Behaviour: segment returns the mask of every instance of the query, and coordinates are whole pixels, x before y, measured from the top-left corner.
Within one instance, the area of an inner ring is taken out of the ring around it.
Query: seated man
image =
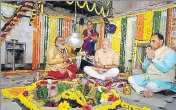
[[[94,66],[85,66],[84,68],[84,72],[90,76],[95,78],[98,79],[104,80],[107,81],[112,81],[112,77],[116,77],[118,75],[119,71],[118,67],[117,69],[118,63],[118,55],[115,51],[110,48],[111,46],[111,44],[109,40],[105,39],[104,41],[103,39],[102,45],[102,49],[97,50],[96,55],[95,53]]]
[[[171,49],[163,45],[164,43],[164,38],[162,34],[156,33],[158,34],[153,34],[150,41],[151,47],[148,47],[146,50],[146,58],[145,58],[143,63],[142,64],[143,69],[147,70],[145,74],[130,76],[128,79],[129,82],[135,91],[140,94],[141,93],[143,93],[144,97],[149,98],[153,96],[155,92],[159,92],[160,91],[169,89],[176,92],[176,89],[173,84],[174,80],[175,72],[174,67],[176,63],[176,53]]]
[[[73,60],[71,55],[72,55],[68,50],[68,48],[66,48],[65,43],[65,39],[63,37],[59,36],[57,38],[56,36],[55,42],[55,46],[51,47],[49,50],[47,58],[47,65],[49,69],[49,71],[47,75],[58,79],[72,78],[72,79],[76,77],[77,68],[76,64],[73,63]]]

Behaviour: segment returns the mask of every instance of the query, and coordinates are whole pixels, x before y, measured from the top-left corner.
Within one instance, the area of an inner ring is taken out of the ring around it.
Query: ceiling
[[[105,11],[108,11],[106,10],[111,9],[110,14],[110,16],[114,15],[114,16],[118,15],[117,16],[123,13],[125,13],[129,11],[136,10],[141,10],[145,8],[152,7],[153,5],[153,7],[164,4],[168,4],[174,1],[174,0],[142,0],[134,1],[136,0],[129,0],[131,1],[123,0],[119,0],[117,1],[111,1],[111,5],[108,7],[101,1],[88,1],[90,6],[91,7],[95,2],[97,5],[97,10],[100,10],[101,6],[104,6]],[[56,8],[60,8],[65,10],[68,12],[65,14],[74,14],[75,12],[75,6],[74,2],[72,5],[67,4],[66,1],[45,1],[44,3],[44,7],[48,9],[55,10],[53,11],[57,12]],[[96,11],[89,12],[86,7],[81,9],[77,5],[76,7],[76,13],[79,14],[84,15],[86,17],[93,17],[98,15],[94,12]],[[3,1],[5,2],[17,5],[23,4],[21,3],[25,1]],[[84,1],[79,1],[80,4],[83,4]],[[61,11],[62,13],[64,12],[62,11]],[[176,1],[175,4],[176,6]]]
[[[74,3],[71,5],[67,4],[66,1],[46,1],[45,3],[45,7],[49,7],[49,8],[53,9],[57,7],[63,8],[69,10],[71,14],[74,13],[75,13],[75,3]],[[76,12],[77,14],[81,14],[87,17],[97,16],[98,15],[94,12],[96,11],[89,12],[86,7],[84,8],[79,8],[77,5],[76,7]],[[100,10],[102,6],[104,6],[104,10],[106,11],[110,8],[112,7],[108,7],[104,4],[99,1],[90,1],[88,2],[90,7],[92,7],[94,2],[96,2],[97,6],[97,10]],[[79,1],[80,4],[82,4],[85,2],[83,1]]]

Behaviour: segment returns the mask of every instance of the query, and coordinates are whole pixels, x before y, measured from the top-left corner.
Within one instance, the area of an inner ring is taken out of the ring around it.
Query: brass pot
[[[132,94],[131,93],[131,88],[130,84],[125,84],[123,88],[123,94],[128,95]]]

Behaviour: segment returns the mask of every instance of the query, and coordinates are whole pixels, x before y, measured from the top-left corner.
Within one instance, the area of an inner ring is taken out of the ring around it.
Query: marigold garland
[[[122,18],[121,23],[122,24],[121,27],[121,34],[120,49],[120,57],[119,61],[120,59],[119,64],[119,68],[121,72],[124,72],[125,70],[125,65],[124,67],[125,61],[125,46],[126,42],[124,41],[126,41],[126,37],[127,25],[127,18]]]
[[[161,15],[161,11],[156,11],[154,12],[153,21],[153,33],[159,33],[160,25]]]
[[[84,1],[83,5],[81,6],[78,0],[77,2],[77,6],[78,4],[79,8],[84,8],[87,3],[87,1]]]
[[[101,7],[99,13],[97,10],[96,2],[95,4],[94,2],[91,10],[89,7],[88,1],[84,1],[83,5],[80,5],[79,1],[76,2],[76,3],[79,8],[84,8],[86,5],[87,10],[91,12],[92,12],[94,9],[97,15],[103,14],[102,15],[103,17],[107,17],[109,14],[110,10],[108,9],[106,13],[105,15],[104,8],[103,6]],[[69,2],[71,1],[66,1],[67,4],[72,5],[74,1]],[[111,4],[110,3],[110,1],[109,1],[107,5]]]
[[[94,2],[93,5],[91,9],[89,8],[88,1],[86,5],[88,11],[91,12],[95,9],[96,5]]]
[[[100,33],[98,41],[98,49],[100,49],[102,45],[102,43],[104,36],[104,22],[101,22],[100,25]]]
[[[74,1],[67,1],[66,0],[67,4],[72,5]]]
[[[32,61],[32,69],[39,69],[40,67],[40,48],[41,34],[41,27],[40,16],[38,15],[36,15],[34,19],[34,27],[37,29],[33,31],[33,46]]]
[[[164,40],[166,37],[166,31],[167,17],[167,10],[163,10],[162,12],[161,10],[161,15],[160,24],[160,28],[159,32],[164,36]],[[164,43],[165,45],[165,42]]]
[[[29,86],[23,87],[16,87],[4,89],[1,90],[3,96],[7,97],[8,98],[18,98],[22,104],[23,104],[28,108],[32,110],[40,110],[45,108],[41,107],[43,108],[37,106],[37,105],[33,103],[33,94],[28,94],[35,89],[37,84],[42,82],[43,81],[38,81]],[[111,89],[110,92],[115,95],[116,98],[117,96],[117,100],[116,100],[109,105],[101,106],[97,107],[96,110],[101,110],[106,108],[106,110],[109,109],[114,109],[118,106],[120,106],[124,108],[129,108],[129,107],[133,109],[137,108],[141,110],[151,110],[151,109],[144,106],[145,107],[140,107],[133,105],[131,105],[121,100],[120,95],[113,89]],[[80,91],[77,91],[73,89],[69,89],[69,90],[62,92],[60,96],[67,99],[76,99],[77,102],[83,106],[87,106],[86,101],[83,95]],[[58,105],[60,106],[57,106],[61,109],[62,107],[66,110],[71,107],[69,105],[67,102],[64,102]],[[17,93],[13,94],[9,93],[9,90],[19,90],[19,95],[14,95]],[[75,82],[71,82],[63,81],[61,82],[66,83],[75,84]],[[41,104],[41,101],[40,102]]]
[[[143,36],[144,22],[144,14],[140,14],[142,15],[137,15],[136,29],[136,39],[139,40],[143,40]]]
[[[147,11],[146,13],[145,11],[144,18],[145,20],[144,21],[143,34],[143,40],[145,41],[149,41],[151,37],[152,33],[152,26],[153,22],[152,24],[153,20],[152,22],[153,18],[153,11]]]
[[[174,9],[170,8],[166,11],[168,12],[167,25],[167,33],[166,42],[167,40],[166,44],[169,48],[170,47],[171,41],[171,30],[172,26],[171,28],[172,22],[172,16],[173,10]]]

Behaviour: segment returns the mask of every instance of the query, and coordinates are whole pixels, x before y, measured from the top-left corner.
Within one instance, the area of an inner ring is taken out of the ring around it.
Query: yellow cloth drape
[[[153,26],[152,27],[153,23],[153,11],[147,11],[144,15],[144,23],[143,36],[143,40],[148,41],[149,41],[152,34],[152,30]]]
[[[113,34],[112,39],[112,49],[116,51],[118,53],[120,53],[120,44],[121,30],[121,18],[117,19],[115,19],[114,22],[117,28],[116,27],[116,32]]]

